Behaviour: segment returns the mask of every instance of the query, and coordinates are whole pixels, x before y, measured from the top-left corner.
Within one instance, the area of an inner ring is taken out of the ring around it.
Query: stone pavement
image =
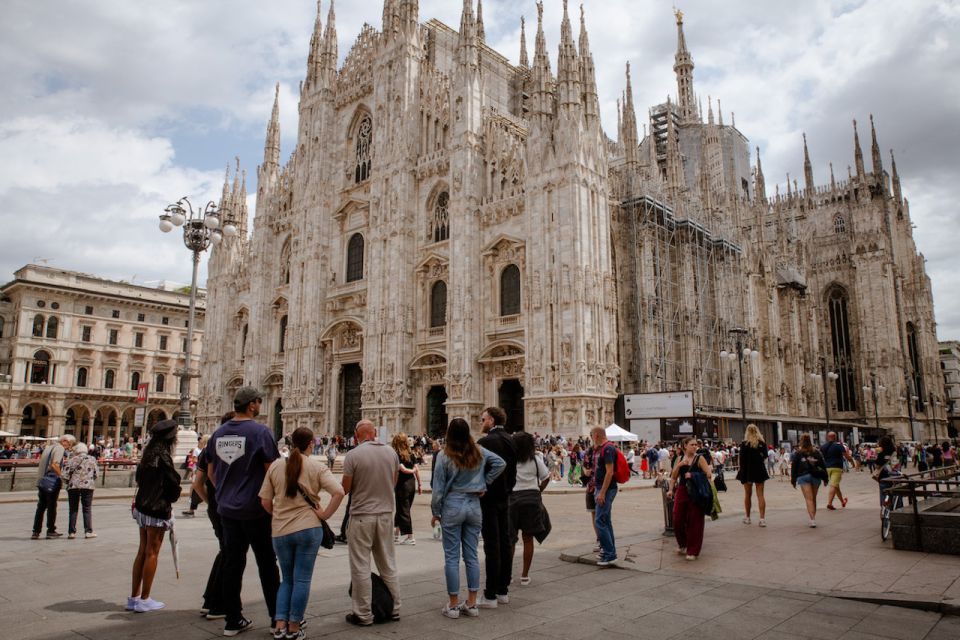
[[[510,605],[482,611],[479,619],[448,620],[438,613],[445,598],[440,543],[430,538],[428,500],[419,496],[413,506],[418,545],[397,548],[403,596],[402,622],[363,629],[352,628],[342,620],[349,609],[346,546],[321,551],[315,571],[308,617],[307,637],[352,638],[474,638],[578,639],[599,634],[613,638],[841,638],[852,640],[871,638],[938,639],[960,638],[960,618],[924,611],[840,599],[821,594],[812,577],[818,571],[831,575],[846,557],[857,559],[868,575],[894,568],[903,576],[914,576],[914,566],[927,573],[940,563],[952,567],[951,558],[896,551],[879,541],[878,523],[870,481],[848,475],[853,500],[847,510],[820,514],[818,530],[803,528],[800,496],[785,484],[769,486],[768,529],[740,525],[740,487],[734,482],[722,500],[727,511],[719,521],[709,524],[703,557],[696,563],[677,562],[671,552],[672,542],[661,540],[659,492],[643,490],[622,493],[614,506],[614,524],[635,570],[601,569],[580,562],[566,563],[559,557],[577,558],[576,548],[589,540],[589,526],[580,495],[550,494],[545,497],[555,531],[536,552],[531,586],[512,588]],[[137,536],[125,499],[109,500],[98,491],[94,501],[96,540],[28,540],[33,504],[25,503],[0,504],[0,619],[9,638],[171,638],[183,639],[219,637],[223,623],[203,620],[197,610],[216,543],[205,516],[179,520],[182,578],[174,577],[168,548],[163,548],[154,594],[169,605],[164,611],[134,615],[122,611]],[[246,613],[258,626],[241,637],[266,637],[267,616],[251,556],[243,585]],[[61,530],[66,530],[66,508],[59,518]],[[755,569],[764,579],[761,585],[751,573]]]

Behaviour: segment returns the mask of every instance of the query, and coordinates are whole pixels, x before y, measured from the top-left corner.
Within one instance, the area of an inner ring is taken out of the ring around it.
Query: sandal
[[[520,578],[520,585],[524,586],[528,585],[532,582],[531,581],[530,577],[524,576]]]

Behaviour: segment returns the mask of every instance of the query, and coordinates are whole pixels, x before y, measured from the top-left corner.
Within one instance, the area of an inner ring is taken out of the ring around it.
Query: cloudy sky
[[[189,257],[176,235],[160,235],[156,217],[166,204],[188,193],[196,203],[218,196],[226,164],[239,156],[252,194],[275,83],[280,83],[284,159],[295,144],[297,86],[302,78],[316,7],[314,0],[230,0],[139,2],[120,0],[6,0],[0,33],[0,229],[0,281],[6,281],[18,267],[32,261],[143,283],[161,280],[189,282]],[[851,119],[867,124],[873,112],[886,159],[893,148],[916,226],[915,237],[933,282],[940,339],[960,339],[960,297],[954,277],[960,195],[960,43],[960,3],[954,0],[734,1],[676,0],[685,15],[687,41],[695,61],[695,92],[721,100],[725,121],[734,111],[738,128],[761,150],[769,191],[787,175],[802,176],[801,133],[807,133],[817,183],[827,182],[831,160],[840,176],[853,161]],[[585,0],[586,18],[597,69],[604,128],[615,138],[615,100],[622,90],[624,63],[631,61],[638,116],[676,90],[672,68],[676,37],[670,1]],[[533,0],[484,0],[487,43],[517,62],[520,15],[527,16],[531,54],[536,12]],[[380,28],[380,2],[340,2],[336,9],[341,62],[364,21]],[[421,21],[435,17],[457,28],[462,4],[456,0],[420,0]],[[555,69],[562,1],[544,1],[548,48]]]

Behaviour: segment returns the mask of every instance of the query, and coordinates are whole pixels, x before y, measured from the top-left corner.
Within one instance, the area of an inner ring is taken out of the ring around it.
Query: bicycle
[[[903,507],[903,499],[901,495],[897,494],[891,494],[884,490],[884,497],[881,509],[881,538],[884,542],[888,539],[891,528],[890,514],[894,511]],[[895,475],[890,475],[881,482],[881,487],[886,483],[889,487],[893,484],[889,479],[900,476],[900,473]]]

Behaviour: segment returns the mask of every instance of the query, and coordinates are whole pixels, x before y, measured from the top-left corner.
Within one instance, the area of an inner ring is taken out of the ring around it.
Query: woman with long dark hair
[[[172,504],[179,499],[181,492],[181,478],[173,463],[172,455],[177,435],[177,421],[165,420],[156,424],[151,430],[151,439],[145,448],[134,477],[138,486],[131,512],[139,527],[140,540],[132,571],[132,589],[126,605],[127,610],[141,613],[164,608],[165,604],[152,598],[151,591],[156,571],[158,558],[165,532],[173,526]]]
[[[343,489],[328,468],[307,454],[313,445],[314,434],[309,428],[301,427],[292,432],[289,458],[281,457],[274,461],[268,470],[259,493],[263,507],[272,516],[272,531],[273,543],[282,577],[277,596],[274,638],[303,639],[302,624],[309,596],[314,566],[323,535],[321,520],[327,520],[336,512],[344,495]],[[321,508],[320,493],[321,489],[331,495],[325,508]]]
[[[872,478],[879,482],[880,492],[880,501],[882,507],[886,497],[886,491],[890,483],[884,480],[892,475],[900,475],[901,471],[901,466],[899,458],[897,455],[895,443],[892,437],[888,435],[883,435],[878,439],[877,446],[878,452],[876,460],[877,465],[877,469],[876,473],[872,474]],[[922,449],[922,444],[917,446]]]
[[[689,562],[697,559],[701,551],[703,540],[705,514],[688,493],[686,487],[686,480],[690,479],[690,474],[699,471],[710,477],[711,470],[704,456],[697,453],[698,443],[696,438],[686,436],[680,443],[681,452],[670,476],[667,494],[668,499],[676,493],[673,506],[673,519],[675,536],[678,544],[677,554],[684,555]]]
[[[764,492],[764,482],[769,479],[768,463],[768,448],[755,424],[749,424],[745,431],[745,440],[741,443],[739,457],[740,466],[736,478],[742,483],[744,491],[744,524],[751,524],[752,489],[756,488],[760,527],[766,527],[765,515],[766,507]]]
[[[521,431],[512,435],[517,447],[517,474],[516,483],[509,497],[509,520],[512,531],[511,538],[516,545],[518,533],[522,531],[523,551],[523,562],[520,583],[523,587],[530,584],[529,572],[531,567],[534,553],[534,538],[542,543],[551,530],[551,525],[542,501],[541,493],[550,482],[550,474],[545,464],[535,453],[535,445],[533,437],[529,433]]]
[[[828,475],[822,453],[813,444],[810,434],[803,434],[800,438],[797,450],[793,455],[791,469],[791,484],[795,487],[800,487],[804,497],[809,518],[809,525],[812,529],[816,527],[817,496],[821,483],[826,483]]]
[[[457,619],[462,612],[472,617],[478,617],[477,596],[480,586],[480,568],[477,549],[482,520],[480,498],[486,491],[488,485],[502,473],[507,464],[501,457],[476,444],[471,434],[469,424],[461,418],[453,418],[447,429],[444,449],[437,454],[432,476],[431,527],[441,524],[444,558],[444,569],[449,601],[441,611],[444,616]],[[460,580],[459,565],[461,550],[466,571],[468,594],[467,601],[461,605],[459,601]]]
[[[421,491],[421,484],[417,460],[409,445],[408,435],[399,432],[393,438],[391,442],[393,448],[397,454],[400,462],[398,477],[395,486],[395,514],[394,521],[395,531],[394,542],[398,544],[415,545],[416,541],[414,537],[412,526],[411,507],[416,493]],[[399,536],[406,536],[402,541]]]

